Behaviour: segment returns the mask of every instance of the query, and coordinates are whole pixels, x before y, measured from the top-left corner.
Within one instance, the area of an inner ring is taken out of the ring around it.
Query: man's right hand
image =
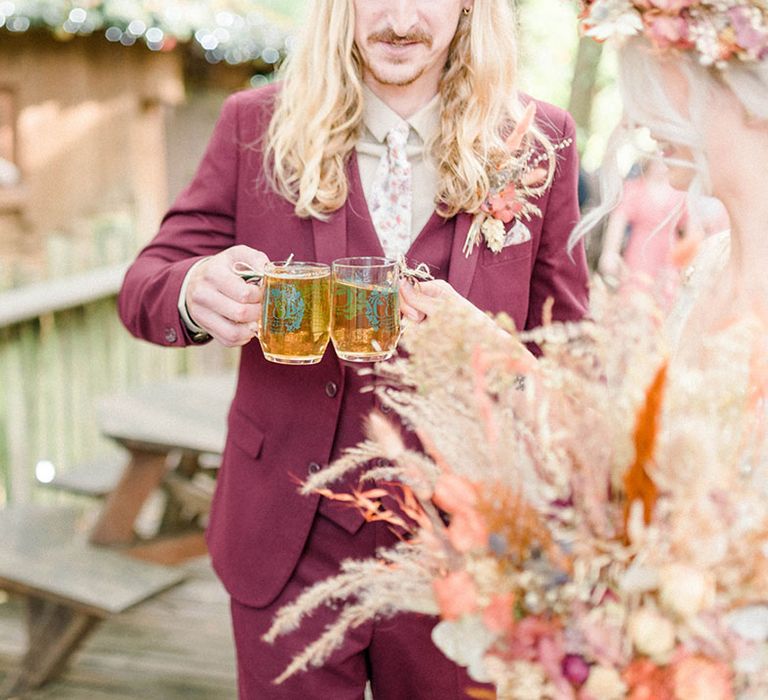
[[[244,281],[232,269],[235,262],[245,263],[260,273],[269,259],[263,252],[242,245],[238,245],[227,249],[205,260],[192,269],[186,291],[185,300],[190,318],[214,338],[227,347],[241,346],[251,341],[258,331],[258,323],[261,317],[263,292],[261,287]]]

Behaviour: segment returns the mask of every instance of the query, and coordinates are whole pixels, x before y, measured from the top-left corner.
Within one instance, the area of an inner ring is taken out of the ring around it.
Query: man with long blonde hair
[[[325,498],[299,496],[296,484],[364,439],[363,419],[379,406],[368,379],[327,351],[321,363],[300,368],[269,364],[253,341],[262,311],[262,291],[233,273],[235,261],[260,269],[267,260],[313,260],[326,263],[345,256],[388,256],[428,265],[444,292],[463,297],[483,311],[508,313],[521,328],[540,325],[545,306],[555,319],[574,319],[585,313],[587,277],[583,250],[566,251],[567,238],[578,217],[576,187],[577,169],[572,120],[565,112],[539,102],[534,123],[531,102],[516,93],[515,18],[508,0],[311,0],[305,31],[276,84],[229,97],[197,174],[169,211],[155,239],[143,250],[127,275],[119,302],[121,317],[135,335],[163,345],[181,346],[214,338],[228,346],[242,346],[238,386],[229,417],[229,432],[207,535],[214,565],[231,596],[241,699],[360,699],[369,680],[376,700],[461,699],[472,682],[431,645],[432,617],[412,616],[357,628],[326,666],[303,673],[278,686],[271,682],[332,617],[321,614],[273,647],[261,640],[276,610],[312,583],[336,573],[343,559],[365,557],[397,538],[383,522],[366,522],[357,511]],[[419,322],[422,312],[404,303],[405,314]],[[525,161],[510,159],[516,152],[529,153]]]

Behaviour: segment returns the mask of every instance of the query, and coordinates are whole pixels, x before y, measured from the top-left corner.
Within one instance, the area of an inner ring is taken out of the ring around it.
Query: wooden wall
[[[60,235],[76,247],[89,235],[82,223],[109,211],[128,214],[139,243],[150,238],[168,202],[168,172],[165,125],[166,111],[184,100],[182,57],[176,52],[159,54],[139,45],[128,47],[112,44],[100,36],[74,38],[67,42],[56,41],[49,33],[28,32],[20,35],[4,34],[0,43],[0,91],[11,96],[15,109],[15,156],[22,175],[22,185],[12,192],[0,187],[0,260],[6,264],[0,275],[12,275],[17,283],[56,274],[55,261],[46,261],[47,236]],[[16,269],[7,270],[10,259]]]
[[[63,469],[116,448],[100,434],[92,413],[95,398],[156,379],[182,374],[203,374],[233,366],[236,355],[216,345],[188,350],[172,350],[151,346],[129,337],[116,316],[114,296],[121,280],[120,263],[133,259],[139,248],[154,234],[171,200],[191,177],[204,149],[225,96],[248,83],[248,67],[198,67],[190,82],[189,54],[179,51],[155,53],[142,46],[124,47],[97,36],[58,41],[48,33],[30,31],[20,35],[3,33],[0,46],[0,158],[10,152],[23,176],[19,187],[0,187],[0,507],[5,499],[28,501],[35,492],[34,467],[38,460],[51,460]],[[13,140],[9,149],[7,109],[9,95],[12,104]],[[60,301],[82,292],[87,299],[62,309]],[[37,309],[20,315],[20,307]]]

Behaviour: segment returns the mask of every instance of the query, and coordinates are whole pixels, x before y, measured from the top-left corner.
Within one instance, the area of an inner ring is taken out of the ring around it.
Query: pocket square
[[[517,220],[513,226],[507,231],[503,243],[502,248],[505,248],[509,246],[521,244],[531,240],[531,233],[527,226],[522,221]]]

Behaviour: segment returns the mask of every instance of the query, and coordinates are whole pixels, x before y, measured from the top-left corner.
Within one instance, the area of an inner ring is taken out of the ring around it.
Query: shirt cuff
[[[203,262],[209,259],[210,255],[198,261],[190,267],[185,276],[180,290],[177,307],[182,321],[189,332],[193,342],[203,342],[211,338],[210,334],[192,320],[186,304],[186,293],[192,271]]]

